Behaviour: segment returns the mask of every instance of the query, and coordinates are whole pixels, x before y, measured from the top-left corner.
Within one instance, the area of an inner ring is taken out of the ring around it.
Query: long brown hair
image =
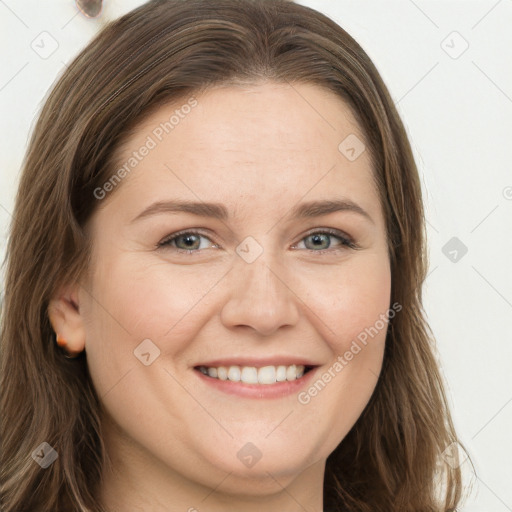
[[[327,459],[324,490],[324,510],[350,512],[453,511],[461,497],[461,471],[444,463],[440,453],[456,439],[423,310],[421,293],[426,270],[424,213],[418,174],[406,133],[385,85],[366,53],[341,27],[320,13],[285,0],[162,0],[148,3],[106,26],[69,66],[47,99],[31,138],[19,187],[8,246],[5,299],[1,340],[1,502],[4,512],[66,511],[95,512],[103,510],[98,500],[100,477],[106,460],[98,412],[100,403],[89,377],[85,352],[77,359],[65,359],[56,345],[47,310],[50,299],[62,285],[76,282],[88,269],[90,244],[85,227],[98,202],[93,192],[115,174],[114,154],[133,127],[158,106],[201,91],[212,85],[265,80],[282,83],[310,83],[331,91],[348,104],[362,128],[371,158],[386,221],[392,277],[391,302],[403,305],[400,313],[390,320],[382,371],[372,398],[351,431]],[[35,463],[30,454],[44,441],[57,451],[59,457],[45,470]]]

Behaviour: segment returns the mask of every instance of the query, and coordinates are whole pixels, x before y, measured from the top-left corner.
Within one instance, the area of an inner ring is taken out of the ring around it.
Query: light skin
[[[85,350],[92,380],[103,407],[104,440],[115,470],[105,472],[100,495],[106,510],[245,512],[322,511],[323,482],[326,459],[356,422],[374,390],[382,364],[386,331],[385,327],[306,405],[299,403],[296,392],[283,397],[258,399],[227,394],[204,383],[194,366],[203,361],[231,357],[301,356],[315,362],[318,377],[328,370],[364,329],[372,326],[390,307],[391,278],[384,219],[373,179],[369,151],[350,162],[337,147],[350,133],[364,139],[348,107],[335,95],[314,85],[261,83],[253,85],[216,87],[196,96],[198,103],[100,204],[89,225],[93,248],[90,272],[82,281],[65,289],[50,302],[50,317],[54,328],[74,351]],[[162,212],[132,220],[154,202],[171,200],[222,204],[228,213],[225,219],[182,212]],[[126,161],[182,103],[163,106],[139,125],[123,146],[118,162]],[[367,213],[345,210],[304,218],[293,216],[294,208],[308,201],[342,200],[353,202]],[[183,237],[157,249],[158,243],[183,230],[199,231],[192,253],[178,252],[186,247]],[[160,355],[146,367],[133,352],[147,338],[160,350]],[[248,236],[255,240],[263,252],[250,264],[235,251]],[[236,455],[248,441],[258,448],[262,458],[249,468]],[[323,234],[327,228],[352,239],[357,248],[346,246],[338,235]]]

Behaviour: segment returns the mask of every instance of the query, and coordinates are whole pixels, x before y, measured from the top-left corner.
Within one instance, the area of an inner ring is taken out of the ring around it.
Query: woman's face
[[[325,460],[354,425],[373,392],[381,368],[387,324],[383,320],[390,305],[390,272],[384,219],[372,176],[369,151],[364,150],[361,131],[345,104],[333,94],[315,86],[266,83],[249,87],[220,87],[159,109],[136,128],[119,153],[118,179],[103,187],[98,206],[89,226],[93,242],[91,272],[80,288],[79,299],[89,371],[104,408],[107,446],[123,469],[134,474],[150,465],[185,482],[214,487],[229,474],[221,487],[227,492],[263,492],[288,483],[309,468],[316,468],[321,479]],[[301,377],[301,365],[314,368]],[[272,383],[253,384],[254,379]],[[237,382],[240,373],[246,382]]]

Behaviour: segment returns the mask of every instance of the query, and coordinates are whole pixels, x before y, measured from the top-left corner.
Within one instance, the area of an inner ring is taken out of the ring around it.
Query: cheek
[[[310,318],[331,350],[332,358],[317,374],[309,387],[297,397],[304,414],[312,418],[325,416],[325,411],[331,411],[330,421],[324,423],[324,449],[327,456],[346,435],[360,416],[374,391],[382,365],[388,323],[386,315],[393,317],[395,313],[390,313],[391,276],[388,261],[381,255],[374,254],[362,256],[349,265],[341,266],[337,272],[331,271],[328,279],[324,277],[323,294],[319,288],[311,286],[309,294]]]
[[[191,339],[212,313],[209,304],[208,295],[222,279],[226,269],[218,265],[212,265],[198,269],[196,265],[174,265],[166,261],[146,262],[148,259],[137,253],[124,253],[112,258],[104,258],[106,264],[97,268],[92,287],[93,293],[98,299],[93,301],[90,317],[93,321],[95,336],[91,343],[101,340],[113,349],[132,352],[142,340],[150,338],[162,351],[172,349],[175,354],[182,348],[180,340]],[[165,345],[163,341],[170,336],[174,339],[172,346]]]
[[[371,329],[372,334],[371,338],[377,345],[385,339],[387,323],[382,322],[382,316],[386,314],[390,306],[391,279],[389,261],[383,254],[377,253],[360,254],[338,267],[320,271],[315,280],[310,280],[302,286],[307,287],[308,306],[318,317],[321,322],[317,322],[320,327],[323,336],[336,354],[341,354],[350,349],[352,341],[358,339],[364,339],[364,333]],[[379,332],[375,333],[374,326]]]

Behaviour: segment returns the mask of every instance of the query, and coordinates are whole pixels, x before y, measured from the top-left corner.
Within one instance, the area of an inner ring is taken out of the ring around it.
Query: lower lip
[[[277,382],[274,384],[249,384],[241,382],[225,380],[209,377],[198,370],[194,370],[200,379],[208,385],[220,391],[230,394],[240,396],[246,398],[278,398],[288,396],[297,393],[308,384],[312,377],[318,367],[312,369],[300,378],[290,381]]]

